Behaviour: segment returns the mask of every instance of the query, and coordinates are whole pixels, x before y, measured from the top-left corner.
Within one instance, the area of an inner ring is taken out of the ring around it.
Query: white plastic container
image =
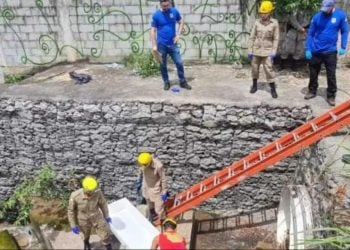
[[[120,242],[121,244],[121,249],[151,249],[152,239],[160,233],[132,204],[127,198],[123,198],[108,205],[109,211],[110,216],[112,220],[112,224],[110,226],[111,230]]]

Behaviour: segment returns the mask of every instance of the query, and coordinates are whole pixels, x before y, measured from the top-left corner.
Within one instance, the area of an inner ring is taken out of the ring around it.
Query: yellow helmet
[[[140,153],[138,157],[138,163],[142,166],[149,166],[152,161],[152,155],[149,153]]]
[[[168,222],[169,222],[175,225],[176,227],[177,223],[176,220],[172,218],[169,218],[169,217],[165,219],[162,224],[164,225]]]
[[[271,13],[274,8],[273,5],[274,4],[270,1],[263,1],[260,6],[259,11],[260,14],[267,14]]]
[[[94,177],[90,176],[86,176],[83,180],[82,183],[83,189],[87,191],[93,191],[97,188],[98,184],[97,181]]]

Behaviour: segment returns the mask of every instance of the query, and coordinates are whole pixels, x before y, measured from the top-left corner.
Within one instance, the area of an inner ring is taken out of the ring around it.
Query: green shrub
[[[21,185],[17,186],[12,196],[8,200],[4,202],[0,210],[0,220],[13,220],[12,222],[18,225],[24,225],[29,222],[30,212],[33,206],[34,198],[39,197],[43,199],[48,200],[56,199],[61,201],[61,208],[64,209],[67,207],[68,203],[69,189],[62,187],[58,188],[55,177],[56,175],[55,171],[49,166],[45,166],[34,178],[26,180]]]
[[[136,71],[139,74],[144,77],[146,77],[155,75],[159,75],[160,71],[159,64],[154,58],[151,52],[150,52],[139,55],[137,54],[131,54],[127,57],[124,60],[124,64],[129,68]]]
[[[8,74],[10,75],[5,75],[5,84],[14,84],[19,82],[25,79],[26,78],[28,77],[24,75],[14,74]]]

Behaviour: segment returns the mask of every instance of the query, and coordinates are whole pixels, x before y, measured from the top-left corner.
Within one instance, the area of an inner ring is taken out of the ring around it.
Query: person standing
[[[73,233],[79,235],[81,231],[84,242],[84,250],[90,250],[91,248],[89,241],[92,228],[94,228],[101,239],[103,244],[107,250],[112,250],[110,232],[107,223],[111,223],[112,221],[109,215],[107,203],[102,192],[98,189],[98,183],[94,177],[90,176],[87,176],[83,179],[82,184],[83,188],[77,190],[72,193],[69,200],[68,211],[68,219]]]
[[[149,153],[140,153],[138,157],[138,163],[141,168],[139,174],[138,183],[142,182],[142,195],[146,200],[147,205],[149,210],[150,221],[153,222],[157,217],[161,219],[165,216],[164,212],[164,208],[163,204],[168,200],[168,196],[165,173],[163,165],[159,160],[154,157]]]
[[[280,58],[281,56],[280,70],[285,69],[285,65],[287,60],[289,56],[292,56],[292,60],[291,67],[292,71],[297,71],[300,61],[304,59],[305,51],[305,44],[307,31],[306,31],[308,27],[310,22],[310,18],[306,10],[300,10],[295,13],[288,14],[288,20],[287,24],[288,30],[285,37],[284,41],[281,48]]]
[[[337,89],[336,76],[337,54],[340,56],[345,55],[348,38],[348,22],[346,13],[339,9],[335,8],[335,0],[323,0],[321,10],[313,16],[307,38],[305,57],[309,60],[309,78],[308,93],[303,97],[307,100],[316,97],[318,85],[318,76],[323,62],[325,66],[327,78],[327,101],[330,106],[335,106],[335,100]],[[338,33],[341,32],[341,48],[337,51],[337,47]]]
[[[176,232],[177,223],[174,219],[170,218],[166,218],[162,224],[164,231],[164,232],[155,237],[152,242],[151,250],[157,250],[158,248],[161,250],[185,250],[186,248],[186,242],[183,236]]]
[[[271,94],[273,98],[277,98],[276,85],[274,80],[275,74],[273,67],[273,61],[276,56],[278,46],[279,38],[279,26],[277,20],[271,18],[271,13],[273,10],[273,5],[271,1],[263,1],[259,7],[260,19],[256,21],[253,27],[250,37],[249,42],[249,46],[248,59],[252,61],[252,73],[253,83],[250,90],[250,93],[254,94],[257,90],[257,83],[259,76],[259,69],[261,64],[266,75],[266,79],[270,86],[271,90]]]
[[[162,77],[164,84],[164,90],[169,90],[170,84],[168,73],[167,64],[167,57],[169,54],[176,66],[179,80],[180,87],[190,90],[191,86],[187,82],[184,71],[184,67],[180,53],[179,49],[178,44],[179,39],[184,26],[184,22],[179,11],[175,8],[171,6],[171,0],[160,0],[161,9],[156,11],[153,15],[151,25],[151,37],[152,49],[153,53],[160,54],[160,69]],[[180,24],[176,32],[176,23]]]

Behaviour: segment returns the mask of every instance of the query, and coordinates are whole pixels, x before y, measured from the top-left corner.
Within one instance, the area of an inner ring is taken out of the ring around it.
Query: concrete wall
[[[273,140],[302,123],[310,114],[308,107],[275,107],[267,106],[245,107],[217,105],[202,105],[134,102],[127,103],[109,102],[79,102],[68,100],[36,100],[12,99],[0,98],[0,201],[6,199],[23,179],[33,175],[46,163],[52,164],[59,173],[59,178],[66,178],[73,170],[78,177],[88,174],[96,175],[101,181],[102,189],[110,200],[126,197],[132,200],[136,199],[134,188],[138,168],[135,163],[138,152],[146,150],[152,152],[164,162],[170,190],[173,194],[193,184]],[[290,180],[299,161],[299,156],[287,159],[265,172],[245,181],[240,185],[223,193],[205,204],[206,208],[218,210],[223,209],[233,209],[254,210],[276,204],[279,200],[281,189]]]
[[[149,50],[150,46],[149,34],[151,15],[159,6],[159,0],[28,0],[2,0],[0,4],[0,31],[2,38],[0,49],[4,55],[4,61],[0,62],[0,66],[37,65],[47,65],[64,60],[72,61],[76,59],[88,57],[92,60],[111,61],[119,59],[132,53],[141,54]],[[186,29],[181,39],[180,46],[185,59],[202,59],[216,61],[235,61],[240,59],[250,27],[250,16],[255,16],[255,1],[229,0],[225,1],[213,0],[208,1],[200,0],[175,0],[175,4],[181,12],[186,23]]]

